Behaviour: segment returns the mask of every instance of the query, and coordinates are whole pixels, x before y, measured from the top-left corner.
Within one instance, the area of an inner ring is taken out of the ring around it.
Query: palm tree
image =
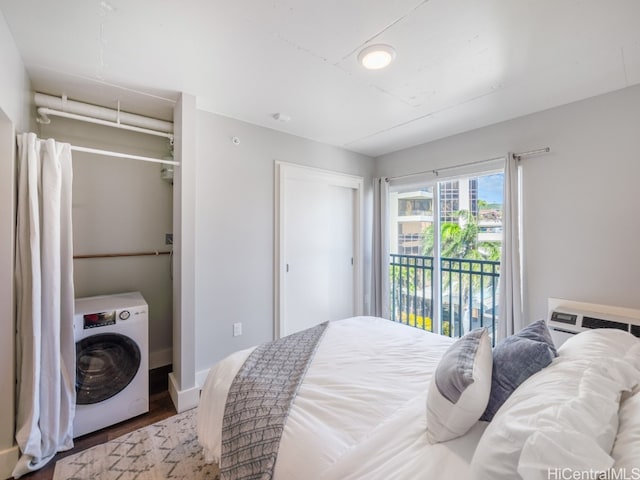
[[[440,233],[440,256],[447,261],[448,268],[443,267],[443,271],[447,271],[448,275],[442,274],[443,292],[450,291],[455,299],[460,298],[462,303],[458,306],[460,319],[464,315],[460,306],[464,306],[466,315],[471,315],[467,308],[472,291],[480,288],[483,266],[479,263],[464,263],[459,260],[485,260],[496,261],[500,259],[500,246],[499,242],[478,241],[479,228],[477,218],[467,210],[457,211],[457,222],[445,222],[441,224]],[[434,257],[434,228],[432,224],[423,229],[423,255]],[[451,318],[453,305],[449,305]],[[448,322],[443,321],[443,326]]]
[[[498,242],[479,242],[478,237],[479,229],[477,219],[473,214],[465,210],[457,211],[458,222],[445,222],[441,224],[440,247],[440,251],[441,257],[446,258],[481,260],[490,260],[497,261],[500,257],[500,246]],[[424,228],[422,233],[423,239],[423,255],[428,256],[434,256],[434,228],[432,223]]]

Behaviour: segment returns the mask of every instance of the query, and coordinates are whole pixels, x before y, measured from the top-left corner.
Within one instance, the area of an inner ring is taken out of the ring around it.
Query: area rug
[[[153,480],[178,479],[198,480],[202,479],[217,480],[219,471],[216,465],[205,464],[201,448],[197,441],[196,424],[197,409],[193,409],[122,436],[118,438],[59,460],[55,467],[54,480]]]

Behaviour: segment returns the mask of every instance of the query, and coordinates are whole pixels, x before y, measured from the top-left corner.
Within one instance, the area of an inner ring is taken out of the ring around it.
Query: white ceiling
[[[36,91],[112,107],[120,100],[122,110],[170,119],[173,101],[181,91],[196,95],[198,108],[374,156],[640,83],[640,0],[631,0],[106,0],[0,0],[0,8],[12,33]],[[389,43],[397,50],[396,61],[385,71],[364,71],[355,60],[360,49],[370,43]],[[272,119],[278,111],[292,118],[287,124]]]

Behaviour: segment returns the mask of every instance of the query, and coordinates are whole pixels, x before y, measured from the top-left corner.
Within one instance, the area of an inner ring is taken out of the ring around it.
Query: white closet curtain
[[[499,300],[499,318],[497,332],[497,341],[515,333],[523,328],[521,266],[520,245],[519,196],[518,159],[512,153],[508,153],[505,160],[504,179],[503,226],[502,248],[500,267]]]
[[[389,183],[386,178],[374,178],[374,203],[372,259],[371,303],[372,307],[373,315],[385,318],[390,318],[389,303],[389,245],[388,236],[389,208],[388,204],[389,192]]]
[[[16,260],[15,272],[17,305],[18,406],[16,439],[21,451],[21,456],[13,474],[15,478],[42,467],[58,452],[73,448],[73,420],[75,409],[75,346],[73,332],[74,290],[73,284],[71,203],[72,171],[70,145],[58,143],[53,140],[40,140],[32,133],[18,135],[18,182]]]

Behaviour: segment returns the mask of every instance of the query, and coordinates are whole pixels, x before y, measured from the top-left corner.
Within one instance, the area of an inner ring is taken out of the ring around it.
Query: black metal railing
[[[439,321],[440,329],[434,329],[433,301],[434,295],[433,273],[434,269],[434,258],[429,256],[390,254],[390,319],[430,331],[438,331],[443,335],[458,337],[475,328],[488,327],[494,340],[498,306],[499,261],[446,258],[440,258],[440,278],[441,292]]]
[[[391,303],[390,308],[391,320],[407,324],[430,331],[434,331],[432,322],[433,314],[433,306],[432,302],[433,296],[433,258],[424,256],[396,254],[390,254],[390,277]]]
[[[441,279],[442,291],[441,308],[442,314],[441,319],[443,326],[441,332],[450,336],[459,337],[471,330],[480,327],[488,327],[492,338],[495,339],[495,323],[497,319],[499,270],[500,262],[496,261],[441,258]],[[449,332],[445,332],[444,323],[449,323]]]

